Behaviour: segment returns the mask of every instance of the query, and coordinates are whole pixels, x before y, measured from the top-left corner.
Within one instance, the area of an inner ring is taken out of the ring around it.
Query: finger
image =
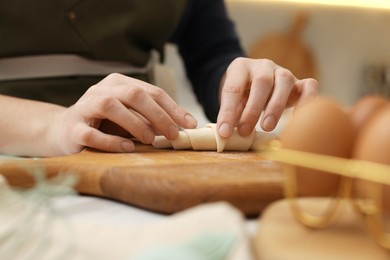
[[[198,124],[196,119],[188,112],[182,107],[177,104],[166,92],[159,88],[149,84],[146,88],[148,92],[153,98],[168,114],[172,118],[175,123],[184,128],[195,128]]]
[[[315,79],[309,78],[308,79],[298,80],[295,84],[299,90],[299,95],[293,99],[290,97],[288,101],[288,105],[291,106],[298,104],[311,98],[316,96],[318,94],[319,90],[319,85],[318,83]]]
[[[275,83],[272,95],[265,109],[263,117],[260,124],[263,130],[268,131],[272,131],[276,126],[283,112],[286,107],[287,101],[296,80],[292,73],[288,70],[283,68],[279,68],[275,70]]]
[[[97,128],[102,132],[107,134],[120,136],[125,138],[129,138],[133,136],[126,130],[117,124],[107,119],[105,119],[100,121],[100,124]]]
[[[236,59],[229,67],[226,73],[226,78],[222,89],[221,96],[221,103],[220,110],[218,116],[217,122],[218,134],[222,137],[227,138],[231,136],[233,129],[238,123],[238,114],[241,104],[244,94],[247,89],[249,85],[249,72],[245,63],[241,59]]]
[[[153,131],[149,126],[118,100],[116,98],[104,96],[95,97],[93,109],[86,110],[88,114],[84,115],[87,118],[91,117],[95,117],[104,118],[118,125],[127,131],[133,136],[142,142],[148,144],[153,142],[155,136]]]
[[[136,111],[132,110],[131,110],[133,113],[135,115],[143,122],[149,126],[153,131],[155,135],[163,135],[158,129],[154,128],[148,120]]]
[[[118,74],[114,74],[107,77],[107,81],[111,84],[129,86],[133,87],[135,86],[140,87],[151,95],[151,96],[162,109],[165,110],[175,123],[182,127],[187,128],[195,128],[197,125],[197,120],[189,113],[185,109],[180,106],[164,91],[158,87],[143,81]]]
[[[270,94],[271,94],[274,84],[274,68],[268,66],[261,68],[255,68],[252,72],[252,81],[250,89],[250,94],[245,108],[243,111],[239,124],[239,134],[243,136],[247,136],[252,132],[256,125],[258,121]]]
[[[140,86],[131,85],[117,85],[110,93],[122,104],[129,109],[132,109],[140,114],[148,121],[149,121],[151,126],[156,129],[169,139],[171,140],[175,139],[178,135],[178,130],[176,124],[166,111],[157,104],[155,100],[151,96],[144,88]]]
[[[159,132],[160,132],[170,139],[174,139],[178,136],[178,132],[176,124],[186,128],[193,128],[197,126],[197,121],[186,111],[178,105],[161,89],[148,83],[139,80],[114,73],[107,76],[104,80],[99,83],[100,87],[107,92],[106,95],[113,95],[116,97],[129,108],[131,108],[138,112],[146,119],[151,122],[151,126]],[[110,88],[105,87],[107,84]],[[154,102],[153,99],[157,99]]]
[[[87,147],[93,148],[104,151],[111,152],[130,152],[134,151],[134,143],[128,139],[116,136],[105,134],[94,128],[84,125],[84,127],[80,127],[78,134],[79,139],[79,143]]]

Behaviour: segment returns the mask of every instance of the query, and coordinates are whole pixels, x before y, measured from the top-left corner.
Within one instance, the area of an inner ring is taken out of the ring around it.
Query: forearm
[[[65,108],[57,105],[29,100],[22,99],[5,96],[0,95],[0,153],[24,156],[50,156],[56,153],[53,146],[54,136],[55,136],[53,132],[56,126],[54,122],[54,115],[61,113]]]

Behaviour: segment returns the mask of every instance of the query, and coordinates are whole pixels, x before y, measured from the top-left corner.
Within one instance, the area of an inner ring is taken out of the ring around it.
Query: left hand
[[[231,63],[226,72],[222,86],[221,95],[221,105],[217,121],[218,132],[221,137],[227,138],[231,136],[234,127],[237,126],[240,135],[245,136],[249,135],[253,130],[259,120],[261,114],[264,110],[260,125],[264,131],[272,131],[276,126],[285,108],[293,106],[300,102],[318,94],[319,85],[315,79],[310,78],[299,80],[288,70],[267,59],[238,58]]]

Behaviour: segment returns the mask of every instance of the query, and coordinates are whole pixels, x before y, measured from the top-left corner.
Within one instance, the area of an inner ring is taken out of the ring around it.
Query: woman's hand
[[[221,97],[221,106],[217,122],[219,135],[223,137],[230,137],[233,129],[236,125],[240,135],[245,136],[249,135],[256,125],[263,110],[264,113],[260,122],[260,126],[266,131],[270,131],[274,129],[283,112],[286,107],[294,106],[299,102],[313,96],[317,95],[319,86],[317,81],[311,78],[307,79],[299,80],[288,70],[277,65],[270,60],[264,59],[237,58],[230,65],[227,70],[222,84]]]
[[[61,154],[72,154],[80,151],[85,147],[89,147],[111,152],[130,152],[134,150],[134,145],[131,140],[120,135],[116,135],[105,132],[100,129],[103,121],[109,121],[112,125],[116,125],[140,141],[147,144],[152,143],[156,134],[161,134],[172,140],[178,136],[178,126],[185,128],[193,128],[197,126],[197,121],[186,111],[176,103],[162,89],[139,80],[118,74],[111,74],[97,84],[93,86],[72,106],[62,112],[55,123],[57,126],[53,135],[63,137],[57,140],[57,148]]]

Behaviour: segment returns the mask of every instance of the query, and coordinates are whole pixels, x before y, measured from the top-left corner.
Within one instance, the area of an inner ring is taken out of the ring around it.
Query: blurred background
[[[365,94],[374,93],[390,94],[390,0],[360,0],[355,1],[341,0],[337,1],[327,0],[225,0],[231,18],[235,23],[243,47],[249,56],[255,58],[269,58],[292,71],[299,77],[314,77],[319,81],[322,94],[333,96],[345,105],[349,105]],[[177,94],[177,101],[189,109],[199,120],[200,127],[207,121],[191,92],[183,71],[181,61],[177,54],[175,47],[167,45],[167,64],[176,69]]]

